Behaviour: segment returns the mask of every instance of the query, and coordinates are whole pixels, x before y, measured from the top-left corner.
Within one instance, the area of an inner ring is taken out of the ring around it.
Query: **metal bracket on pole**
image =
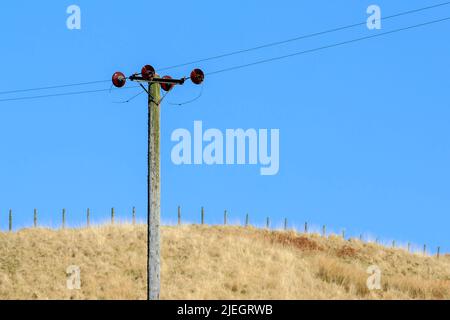
[[[139,83],[139,84],[146,93],[149,94],[149,91],[146,89],[148,88],[146,88],[141,84],[143,83]]]
[[[183,85],[185,82],[186,78],[175,79],[154,77],[149,79],[147,79],[141,76],[135,75],[130,75],[129,80],[137,82],[152,83],[157,83],[174,84]]]

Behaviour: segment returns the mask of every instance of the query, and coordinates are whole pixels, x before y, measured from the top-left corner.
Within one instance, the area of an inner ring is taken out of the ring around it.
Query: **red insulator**
[[[123,87],[126,83],[126,78],[124,74],[120,72],[115,72],[112,77],[112,82],[115,87],[119,88]]]
[[[150,80],[154,78],[155,74],[156,73],[154,68],[150,65],[146,65],[142,68],[141,73],[142,77],[146,80]]]
[[[160,83],[161,88],[165,91],[170,91],[174,86],[174,84],[172,83]],[[173,79],[170,76],[166,75],[167,76],[163,76],[162,79]]]
[[[200,69],[195,69],[191,72],[190,77],[191,81],[195,84],[201,84],[204,80],[204,76],[205,78],[204,72]]]

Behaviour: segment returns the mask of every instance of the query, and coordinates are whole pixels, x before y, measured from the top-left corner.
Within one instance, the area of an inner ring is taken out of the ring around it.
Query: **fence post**
[[[408,246],[407,250],[409,254],[410,252],[411,244],[409,241],[407,246]]]
[[[136,209],[133,205],[132,212],[132,224],[135,225],[136,223]]]
[[[423,249],[423,255],[426,255],[426,244],[424,244]]]
[[[224,213],[224,225],[227,225],[227,210],[225,210]]]
[[[204,222],[204,207],[201,207],[201,223],[203,226]]]
[[[284,223],[284,230],[287,231],[287,227],[288,223],[287,218],[285,218]]]
[[[36,229],[37,225],[37,210],[35,207],[34,212],[34,226]]]
[[[269,229],[270,227],[270,219],[271,218],[267,217],[266,222],[266,229]]]
[[[115,210],[113,207],[111,210],[111,224],[114,224],[115,214]]]
[[[66,211],[64,207],[62,210],[62,229],[66,228],[65,227],[65,219]]]
[[[178,206],[178,226],[182,225],[181,224],[181,206]]]
[[[245,225],[247,228],[249,224],[249,215],[247,212],[246,216],[246,220]]]
[[[9,212],[9,230],[11,233],[12,229],[12,209],[10,209]]]
[[[396,244],[395,240],[393,240],[392,243],[392,247],[395,248]]]
[[[90,210],[91,209],[87,208],[87,227],[90,227]]]
[[[437,257],[439,260],[440,254],[440,247],[438,247],[437,250]]]
[[[345,241],[345,230],[342,230],[342,237]]]
[[[326,237],[326,227],[327,226],[323,225],[322,232],[323,237]]]
[[[361,242],[363,239],[363,238],[362,234],[360,234],[359,239]]]
[[[304,227],[304,233],[306,233],[307,235],[308,231],[308,224],[309,223],[305,222]]]

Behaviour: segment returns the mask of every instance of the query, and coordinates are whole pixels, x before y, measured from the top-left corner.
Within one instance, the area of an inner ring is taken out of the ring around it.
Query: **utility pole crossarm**
[[[133,75],[128,78],[132,81],[142,82],[155,83],[177,84],[181,85],[184,84],[185,80],[185,78],[178,79],[164,78],[155,77],[150,80],[148,80],[141,76],[135,75]]]

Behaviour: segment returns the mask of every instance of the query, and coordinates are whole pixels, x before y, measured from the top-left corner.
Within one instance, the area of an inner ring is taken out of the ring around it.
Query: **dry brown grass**
[[[347,241],[335,236],[325,238],[315,234],[303,235],[290,232],[272,232],[251,228],[234,227],[182,226],[162,228],[162,256],[161,295],[163,299],[450,299],[450,256],[445,255],[440,258],[409,254],[400,249],[393,249],[355,240]],[[66,230],[32,229],[22,230],[16,233],[0,233],[0,299],[144,299],[146,292],[146,226],[118,225]],[[366,288],[367,268],[371,265],[378,265],[382,271],[382,291],[371,291]],[[66,268],[70,265],[80,265],[82,285],[81,290],[67,290],[66,285]]]

